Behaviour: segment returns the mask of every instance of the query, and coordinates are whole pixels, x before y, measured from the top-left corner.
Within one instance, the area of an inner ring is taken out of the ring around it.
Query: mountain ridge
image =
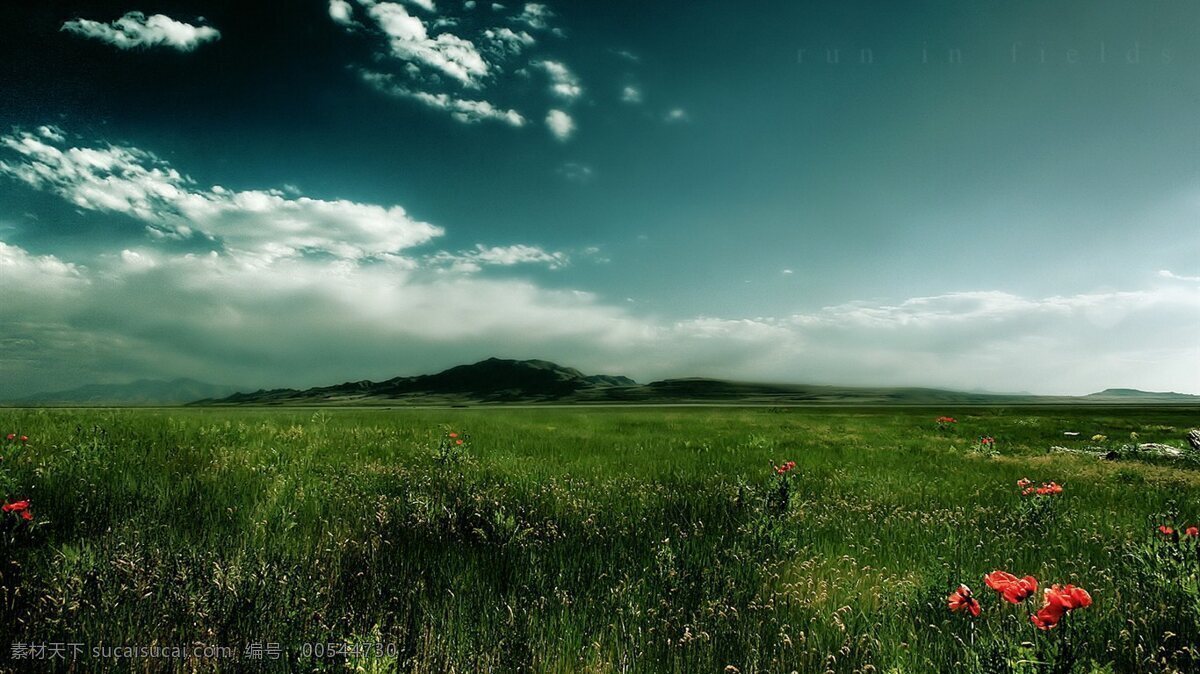
[[[874,405],[903,404],[1169,403],[1190,403],[1200,405],[1200,396],[1143,392],[1135,389],[1110,389],[1085,396],[1046,396],[956,391],[925,387],[862,387],[744,382],[698,377],[672,378],[641,384],[626,376],[598,374],[592,375],[548,361],[491,358],[474,363],[456,366],[433,374],[397,377],[377,382],[367,380],[307,389],[275,389],[233,394],[224,398],[195,401],[196,405],[320,405],[445,404],[456,405],[502,403],[627,404],[851,404]]]

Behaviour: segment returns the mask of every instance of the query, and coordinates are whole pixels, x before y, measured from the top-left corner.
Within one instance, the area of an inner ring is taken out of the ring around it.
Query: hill
[[[109,405],[134,406],[145,405],[177,405],[197,400],[224,397],[236,392],[235,386],[217,385],[186,378],[169,380],[142,379],[122,384],[90,384],[67,390],[41,393],[10,401],[12,405],[77,405],[86,406]]]
[[[414,404],[418,405],[500,403],[664,404],[748,404],[783,405],[828,404],[838,405],[1044,404],[1067,403],[1125,404],[1171,404],[1188,403],[1200,405],[1200,396],[1169,394],[1112,395],[1111,391],[1132,391],[1121,388],[1081,397],[1057,397],[1022,394],[998,394],[911,387],[878,388],[754,383],[702,378],[676,378],[640,384],[627,377],[614,375],[587,375],[576,369],[541,360],[509,360],[492,358],[472,364],[458,366],[435,374],[395,378],[384,381],[360,381],[304,390],[280,389],[238,393],[221,399],[200,401],[196,404],[229,405]]]

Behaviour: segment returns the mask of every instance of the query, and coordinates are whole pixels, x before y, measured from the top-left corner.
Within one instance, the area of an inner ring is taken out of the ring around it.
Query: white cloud
[[[622,102],[633,104],[637,104],[642,102],[643,98],[641,90],[635,86],[629,85],[622,88],[621,97]]]
[[[490,247],[478,243],[474,249],[457,253],[441,252],[428,258],[429,263],[444,266],[454,272],[472,273],[480,271],[486,266],[499,266],[504,267],[531,264],[542,264],[551,269],[559,269],[569,264],[570,257],[565,252],[547,251],[541,247],[522,244]]]
[[[380,2],[368,5],[367,12],[388,37],[391,52],[395,57],[417,65],[430,68],[457,80],[461,85],[476,88],[489,73],[488,64],[472,42],[449,32],[431,36],[422,20],[410,14],[403,5],[390,2]]]
[[[535,44],[536,40],[528,33],[524,31],[515,31],[506,27],[488,29],[483,32],[484,39],[491,44],[494,49],[506,55],[518,55],[525,49]]]
[[[520,14],[514,17],[514,21],[525,24],[534,30],[544,30],[550,27],[549,21],[554,15],[546,5],[538,3],[527,3]]]
[[[348,26],[353,25],[353,9],[350,3],[346,0],[330,0],[328,9],[330,17],[334,22],[344,26]]]
[[[102,41],[122,49],[164,46],[187,52],[206,42],[218,40],[221,35],[217,29],[207,26],[197,26],[177,21],[159,13],[146,18],[142,12],[132,11],[108,24],[81,18],[64,22],[62,30],[85,37]]]
[[[1195,276],[1179,275],[1169,270],[1161,270],[1157,273],[1160,277],[1175,280],[1189,282],[1200,282],[1200,276]]]
[[[489,120],[501,122],[519,128],[525,124],[525,118],[517,111],[498,108],[488,101],[460,99],[445,93],[432,93],[411,89],[402,85],[394,84],[391,76],[382,73],[363,72],[362,77],[375,88],[389,95],[414,100],[432,108],[449,112],[454,119],[460,122],[470,124]]]
[[[667,112],[663,119],[669,123],[688,121],[689,117],[686,111],[681,108],[676,108]]]
[[[551,82],[551,93],[558,97],[568,100],[574,100],[582,94],[582,88],[577,77],[561,62],[551,61],[539,61],[532,64],[546,72]]]
[[[188,237],[197,232],[243,254],[263,258],[287,257],[307,252],[320,252],[349,260],[395,252],[427,242],[443,233],[440,228],[413,219],[399,206],[386,207],[341,200],[324,200],[301,196],[293,198],[278,190],[235,191],[218,186],[200,190],[192,180],[152,154],[135,148],[110,145],[96,148],[68,147],[61,143],[50,144],[32,133],[18,132],[0,137],[0,148],[7,148],[11,160],[0,161],[0,171],[37,189],[54,192],[81,209],[124,214],[139,219],[160,236]]]
[[[587,292],[547,290],[529,282],[472,273],[492,265],[566,264],[565,256],[530,246],[478,247],[437,261],[467,274],[430,274],[407,259],[386,257],[376,262],[295,257],[261,260],[220,253],[175,255],[159,249],[129,249],[88,260],[86,266],[0,244],[0,295],[5,298],[6,321],[0,322],[0,397],[34,381],[52,389],[95,379],[182,375],[252,386],[309,385],[424,371],[492,355],[547,358],[592,371],[629,374],[643,381],[670,376],[693,375],[755,380],[870,385],[917,385],[1082,394],[1112,386],[1195,392],[1200,376],[1200,289],[1172,285],[1142,290],[1031,298],[1000,292],[951,293],[890,303],[850,303],[784,317],[739,319],[704,317],[670,320],[632,312],[635,304],[619,300],[609,303]]]
[[[573,118],[568,114],[561,110],[554,109],[549,112],[545,121],[553,136],[560,141],[564,142],[570,138],[575,129],[575,124]]]

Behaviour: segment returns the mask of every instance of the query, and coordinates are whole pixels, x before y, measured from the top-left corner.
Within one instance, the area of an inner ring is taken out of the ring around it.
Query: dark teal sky
[[[348,1],[292,3],[287,7],[197,1],[153,3],[24,3],[10,11],[12,34],[0,47],[0,131],[0,288],[19,315],[4,330],[5,395],[86,382],[183,375],[253,386],[294,385],[422,371],[488,355],[539,357],[646,378],[700,374],[762,379],[1070,392],[1121,385],[1200,392],[1200,158],[1200,6],[1193,2],[1036,1],[725,3],[574,2],[567,4]],[[553,109],[574,127],[557,136],[545,119]]]

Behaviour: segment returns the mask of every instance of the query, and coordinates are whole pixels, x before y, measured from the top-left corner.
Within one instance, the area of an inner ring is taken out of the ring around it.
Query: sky
[[[248,388],[299,387],[430,372],[487,357],[536,358],[646,381],[675,376],[874,386],[913,385],[1004,392],[1083,394],[1115,386],[1200,393],[1200,6],[1184,0],[954,0],[670,3],[624,0],[529,3],[450,0],[310,0],[286,2],[10,2],[0,64],[0,399],[88,384],[185,377]]]

